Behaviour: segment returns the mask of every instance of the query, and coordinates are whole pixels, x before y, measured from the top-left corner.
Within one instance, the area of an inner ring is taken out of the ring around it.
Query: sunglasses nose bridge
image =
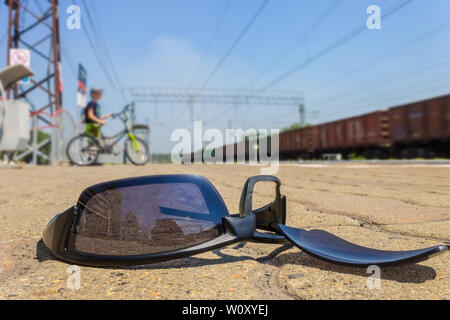
[[[245,217],[235,217],[229,216],[223,217],[224,226],[226,230],[240,239],[248,239],[252,238],[256,230],[256,217],[253,215]]]
[[[267,243],[278,244],[286,244],[290,242],[283,236],[275,234],[263,233],[256,231],[257,224],[257,220],[255,215],[251,215],[246,217],[235,217],[231,216],[223,217],[223,221],[226,231],[234,236],[240,240],[247,240],[253,242]]]

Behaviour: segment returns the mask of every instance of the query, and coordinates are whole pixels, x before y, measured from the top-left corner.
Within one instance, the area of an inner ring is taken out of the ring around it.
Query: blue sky
[[[383,18],[383,11],[398,1],[391,0],[341,0],[314,32],[282,61],[260,77],[253,88],[258,89],[305,60],[312,57],[335,41],[365,23],[368,16],[365,9],[374,3],[382,8],[382,30],[367,30],[313,62],[272,89],[301,93],[305,100],[307,121],[314,124],[385,108],[407,102],[448,93],[450,89],[450,0],[415,0],[387,18]],[[261,4],[262,0],[231,0],[219,32],[206,56],[205,52],[228,0],[131,0],[127,1],[105,0],[89,0],[97,23],[101,24],[101,30],[123,87],[142,86],[175,87],[200,86],[230,46]],[[334,4],[336,0],[270,0],[268,5],[210,82],[207,88],[244,89],[276,57],[308,28],[320,15]],[[61,0],[61,40],[65,52],[63,56],[64,92],[64,107],[76,115],[76,79],[71,69],[81,62],[88,71],[88,86],[97,85],[107,88],[102,103],[103,112],[118,112],[124,104],[118,93],[108,83],[96,59],[82,30],[70,30],[65,27],[66,8],[72,4],[72,0]],[[206,125],[224,130],[229,124],[236,128],[282,128],[298,120],[298,107],[232,106],[195,106],[194,120],[214,119]],[[191,129],[193,125],[185,105],[157,105],[138,103],[138,117],[142,123],[148,118],[152,127],[151,144],[152,152],[169,152],[171,148],[170,135],[175,128]],[[6,7],[2,5],[0,15],[3,26],[0,30],[1,38],[6,27]],[[81,0],[74,1],[81,6],[82,28],[87,26],[86,13]],[[6,49],[4,40],[0,48],[0,64],[4,67]],[[205,60],[194,82],[190,81],[205,55]],[[32,57],[32,67],[39,70],[39,58]],[[119,123],[112,122],[106,132],[117,130]],[[129,93],[125,91],[127,98],[131,100]]]

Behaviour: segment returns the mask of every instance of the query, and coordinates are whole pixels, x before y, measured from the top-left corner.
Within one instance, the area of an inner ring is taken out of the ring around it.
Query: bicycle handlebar
[[[130,109],[134,104],[135,103],[130,103],[132,104],[127,104],[123,109],[123,110],[118,113],[112,114],[112,117],[115,118],[119,117],[121,115]]]

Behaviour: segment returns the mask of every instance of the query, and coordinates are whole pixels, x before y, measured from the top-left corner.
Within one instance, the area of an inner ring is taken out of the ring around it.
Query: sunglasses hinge
[[[77,216],[78,218],[78,207],[76,206],[75,205],[72,209],[73,217],[74,215],[73,219],[70,231],[72,232],[70,233],[77,233],[77,229],[78,221]]]
[[[248,179],[245,184],[241,195],[240,204],[240,216],[244,217],[253,215],[256,216],[255,228],[273,232],[278,232],[277,227],[280,224],[285,224],[286,220],[286,197],[282,195],[280,189],[281,183],[279,179],[273,176],[256,176]],[[253,209],[253,194],[255,185],[259,182],[264,182],[263,181],[276,183],[275,196],[275,201],[264,207],[254,210]]]

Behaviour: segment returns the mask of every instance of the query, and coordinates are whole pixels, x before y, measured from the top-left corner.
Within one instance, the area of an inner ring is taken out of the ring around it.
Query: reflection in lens
[[[120,256],[140,255],[165,252],[190,247],[208,241],[222,234],[221,218],[224,214],[222,207],[223,201],[219,196],[212,197],[193,183],[160,183],[122,187],[115,189],[109,189],[91,196],[88,189],[81,197],[88,200],[79,203],[81,215],[79,219],[75,240],[75,250],[89,254]]]

